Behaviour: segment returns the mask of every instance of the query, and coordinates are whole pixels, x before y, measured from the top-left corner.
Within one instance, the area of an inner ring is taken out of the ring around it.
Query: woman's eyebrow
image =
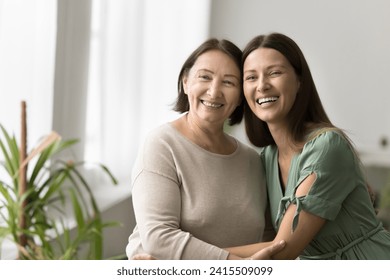
[[[214,74],[214,72],[210,70],[205,68],[200,68],[202,69],[198,69],[197,72],[198,73],[202,71],[207,72],[213,74]],[[225,74],[224,77],[230,77],[234,78],[238,80],[239,80],[241,79],[234,74]]]
[[[223,75],[226,77],[230,77],[235,78],[235,79],[240,80],[240,78],[233,74],[227,74]]]

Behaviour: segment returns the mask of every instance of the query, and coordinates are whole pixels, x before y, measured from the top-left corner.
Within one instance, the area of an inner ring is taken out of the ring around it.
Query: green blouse
[[[277,230],[286,210],[290,203],[297,204],[297,210],[293,220],[292,231],[299,221],[299,211],[304,210],[327,220],[326,224],[305,249],[298,258],[302,259],[385,259],[390,260],[390,233],[385,229],[377,218],[376,214],[366,187],[366,181],[362,172],[360,164],[346,139],[335,130],[330,130],[320,134],[306,143],[302,151],[293,157],[291,164],[286,188],[284,192],[280,182],[278,160],[278,148],[273,145],[265,147],[261,153],[265,169],[273,226]],[[316,173],[316,180],[307,195],[298,199],[295,195],[296,189],[305,178],[312,173]]]

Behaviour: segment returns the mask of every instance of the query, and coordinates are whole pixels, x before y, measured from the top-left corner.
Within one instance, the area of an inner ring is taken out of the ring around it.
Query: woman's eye
[[[212,78],[210,76],[206,75],[199,75],[199,78],[203,80],[209,80]]]
[[[254,80],[255,78],[255,76],[251,75],[246,77],[245,78],[246,81]]]
[[[228,85],[234,85],[234,83],[233,82],[229,80],[225,80],[224,83]]]
[[[281,74],[281,71],[271,71],[270,74],[270,76],[277,76]]]

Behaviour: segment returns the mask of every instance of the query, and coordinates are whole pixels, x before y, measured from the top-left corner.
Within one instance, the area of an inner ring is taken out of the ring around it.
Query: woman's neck
[[[173,124],[177,129],[180,132],[188,139],[192,142],[206,150],[214,153],[227,155],[232,153],[237,149],[237,144],[235,140],[231,137],[224,133],[223,128],[223,124],[214,125],[207,123],[203,124],[195,119],[189,114],[185,114],[185,115],[173,122]]]
[[[278,152],[280,157],[289,158],[293,156],[295,154],[300,151],[304,143],[297,143],[293,138],[287,127],[288,126],[276,125],[269,125],[269,129],[272,136],[278,149]]]

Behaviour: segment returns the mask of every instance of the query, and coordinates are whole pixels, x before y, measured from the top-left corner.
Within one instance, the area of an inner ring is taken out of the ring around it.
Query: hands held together
[[[251,256],[247,258],[241,258],[230,254],[228,258],[230,260],[271,260],[273,255],[279,252],[284,248],[286,244],[284,240],[283,240],[279,242],[271,245],[257,252]],[[152,256],[147,254],[137,254],[132,257],[131,260],[155,260],[157,259]]]

